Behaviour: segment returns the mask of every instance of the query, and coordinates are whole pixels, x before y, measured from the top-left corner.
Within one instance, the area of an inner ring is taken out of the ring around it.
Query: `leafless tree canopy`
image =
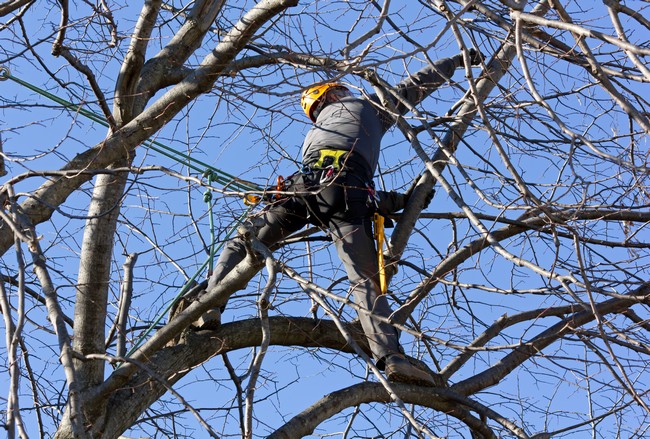
[[[650,4],[645,0],[456,0],[259,0],[33,2],[12,0],[0,3],[0,142],[4,164],[0,237],[2,255],[0,299],[5,339],[2,349],[4,427],[10,438],[227,437],[363,437],[538,438],[547,437],[642,438],[650,434],[650,303],[649,160]],[[276,178],[300,171],[300,143],[310,124],[298,104],[302,89],[324,79],[344,82],[358,94],[391,93],[391,85],[436,59],[467,52],[472,47],[486,55],[481,67],[459,69],[450,82],[409,112],[384,139],[377,187],[404,191],[419,174],[416,192],[395,222],[385,254],[394,269],[388,292],[406,353],[443,375],[448,385],[436,389],[385,382],[371,362],[345,276],[326,233],[317,229],[306,229],[270,250],[260,247],[242,219],[262,207],[244,205],[242,196],[275,186]],[[222,243],[239,233],[250,234],[250,256],[213,291],[170,318],[170,308],[180,296],[204,282]],[[194,332],[188,326],[220,298],[232,295],[220,329]],[[432,187],[436,197],[424,212],[418,206]]]

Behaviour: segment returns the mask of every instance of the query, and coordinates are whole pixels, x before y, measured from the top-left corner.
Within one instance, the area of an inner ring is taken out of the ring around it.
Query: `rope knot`
[[[213,170],[209,169],[206,169],[203,174],[203,178],[206,178],[208,182],[208,184],[210,184],[214,181],[216,181],[216,176]]]
[[[203,200],[204,198],[204,202],[209,203],[212,199],[212,191],[208,190],[204,193]]]

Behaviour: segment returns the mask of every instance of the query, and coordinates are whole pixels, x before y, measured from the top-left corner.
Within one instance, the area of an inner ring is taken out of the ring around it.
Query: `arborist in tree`
[[[271,246],[309,223],[328,229],[347,272],[356,303],[362,309],[370,312],[359,312],[359,319],[379,368],[384,369],[388,380],[436,386],[439,382],[431,374],[416,367],[405,357],[399,343],[397,330],[386,320],[392,313],[385,295],[380,294],[378,282],[378,261],[372,230],[372,220],[375,212],[392,213],[402,209],[408,200],[410,190],[404,194],[374,190],[373,179],[379,160],[381,138],[396,123],[396,115],[382,105],[377,95],[370,95],[369,99],[353,96],[348,88],[338,82],[312,86],[303,92],[301,100],[302,108],[314,124],[307,135],[302,148],[303,170],[291,178],[284,190],[295,193],[269,205],[260,213],[262,225],[258,233],[259,240],[267,246]],[[452,76],[457,68],[464,66],[463,55],[459,54],[452,57],[439,60],[405,79],[395,87],[395,93],[413,105],[418,104]],[[235,238],[227,243],[208,282],[207,292],[217,285],[247,254],[242,238]],[[220,323],[219,308],[207,312],[197,323],[200,329],[211,329]],[[404,115],[408,107],[390,95],[394,111]],[[480,64],[483,58],[480,53],[472,49],[469,53],[472,65]]]

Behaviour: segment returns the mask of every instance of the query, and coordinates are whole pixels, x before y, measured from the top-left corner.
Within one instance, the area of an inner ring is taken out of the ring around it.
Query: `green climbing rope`
[[[214,231],[214,217],[212,201],[212,193],[210,190],[206,190],[204,194],[204,202],[206,202],[208,211],[209,218],[210,234],[210,246],[209,255],[210,253],[208,268],[208,277],[212,275],[214,265],[212,256],[214,249],[216,239]],[[207,177],[208,185],[211,185],[214,175],[212,171],[208,170],[204,173],[204,177]]]
[[[157,141],[149,140],[143,144],[148,148],[182,164],[195,171],[202,173],[207,170],[211,171],[212,175],[212,181],[221,185],[225,188],[241,191],[260,191],[263,189],[256,184],[241,179],[181,152],[164,144]],[[40,95],[49,99],[65,108],[83,116],[98,124],[108,128],[109,124],[100,116],[87,109],[81,104],[75,104],[61,98],[56,95],[12,75],[7,67],[0,65],[0,81],[11,80]]]
[[[233,222],[223,241],[217,247],[214,226],[214,220],[212,200],[212,192],[208,189],[204,194],[204,200],[208,205],[210,228],[210,242],[208,258],[197,271],[183,286],[177,294],[158,315],[145,332],[140,335],[126,355],[128,357],[133,354],[180,298],[186,293],[206,267],[208,267],[208,277],[212,274],[215,255],[243,221],[250,213],[254,206],[250,206]],[[143,144],[148,148],[176,161],[200,173],[207,181],[208,186],[212,187],[213,183],[221,184],[226,188],[230,188],[241,191],[259,191],[263,189],[253,183],[243,180],[161,143],[156,141],[148,140]],[[102,126],[109,127],[108,123],[100,116],[86,109],[80,104],[74,104],[12,75],[7,67],[0,65],[0,81],[11,80],[57,103],[63,107],[79,114]]]
[[[234,220],[231,227],[225,236],[225,238],[218,246],[214,247],[214,239],[212,244],[210,254],[206,260],[197,271],[183,286],[177,294],[158,315],[148,328],[140,336],[133,344],[131,348],[126,355],[126,359],[133,354],[141,345],[148,336],[168,313],[174,305],[189,289],[195,282],[198,277],[209,264],[211,264],[216,254],[221,248],[226,241],[230,238],[237,228],[250,213],[254,206],[250,206],[247,210],[242,213],[236,220]]]

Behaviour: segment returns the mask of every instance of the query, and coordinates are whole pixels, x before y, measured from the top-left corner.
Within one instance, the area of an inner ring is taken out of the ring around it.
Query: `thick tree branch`
[[[215,331],[186,332],[179,344],[152,351],[145,364],[165,378],[171,386],[196,367],[212,357],[236,350],[259,346],[262,341],[261,323],[259,319],[250,319],[223,324]],[[120,384],[97,397],[108,398],[107,409],[111,414],[100,428],[109,433],[106,437],[123,432],[155,401],[166,392],[166,388],[136,367],[127,379],[119,379]],[[332,349],[348,353],[354,353],[352,348],[337,329],[335,323],[329,320],[317,320],[306,318],[269,317],[270,346],[299,346]],[[355,341],[369,355],[370,351],[360,324],[346,324],[346,330],[354,336]],[[109,378],[107,385],[115,382],[115,378]],[[114,374],[120,374],[121,366]],[[87,403],[93,403],[91,398]]]
[[[103,354],[105,350],[105,330],[107,311],[109,284],[112,265],[112,255],[120,209],[120,205],[127,180],[126,172],[113,175],[102,174],[97,177],[92,199],[88,211],[88,217],[84,229],[79,267],[74,314],[75,336],[73,342],[74,349],[82,355],[93,354]],[[76,370],[80,389],[85,389],[100,384],[104,379],[104,370],[105,362],[101,360],[84,360],[77,360]]]
[[[116,318],[116,327],[117,335],[116,352],[118,357],[124,357],[126,353],[126,332],[128,320],[128,314],[131,306],[131,302],[133,291],[133,271],[138,255],[137,253],[130,253],[127,257],[123,265],[124,275],[121,291],[117,317]]]
[[[127,52],[123,61],[116,81],[114,101],[114,116],[120,126],[127,122],[130,122],[136,113],[133,104],[136,94],[136,88],[145,60],[145,55],[156,20],[159,13],[162,1],[160,0],[149,0],[144,3],[141,11]]]
[[[365,382],[331,393],[290,420],[270,435],[268,439],[288,439],[309,436],[319,424],[347,408],[374,402],[387,403],[391,401],[391,397],[383,386],[378,383]],[[507,428],[519,438],[525,438],[529,437],[523,430],[489,408],[446,389],[436,388],[427,388],[411,385],[394,383],[393,387],[398,396],[407,403],[414,404],[440,411],[458,419],[464,423],[473,431],[479,433],[485,438],[496,438],[495,433],[482,421],[470,415],[468,409],[478,412],[498,422]]]
[[[151,97],[169,83],[169,77],[176,76],[175,71],[183,70],[183,65],[195,52],[200,46],[206,34],[214,23],[216,17],[225,4],[225,0],[200,0],[195,3],[186,17],[186,21],[161,51],[146,62],[142,67],[135,89],[135,93],[131,95],[133,114],[136,114],[143,109]]]
[[[152,105],[100,144],[78,155],[63,168],[63,170],[80,170],[88,168],[103,168],[123,158],[160,129],[197,96],[210,90],[214,82],[259,28],[272,18],[281,13],[287,8],[298,4],[297,0],[263,0],[253,8],[237,23],[194,72],[166,93]],[[56,207],[66,200],[68,196],[89,178],[86,174],[74,178],[58,179],[46,182],[34,192],[34,196],[23,203],[21,207],[32,223],[36,225],[49,219]],[[3,231],[0,235],[0,255],[7,251],[12,241],[12,236]]]
[[[23,6],[28,4],[34,0],[10,0],[0,4],[0,17],[7,15],[20,8]]]

